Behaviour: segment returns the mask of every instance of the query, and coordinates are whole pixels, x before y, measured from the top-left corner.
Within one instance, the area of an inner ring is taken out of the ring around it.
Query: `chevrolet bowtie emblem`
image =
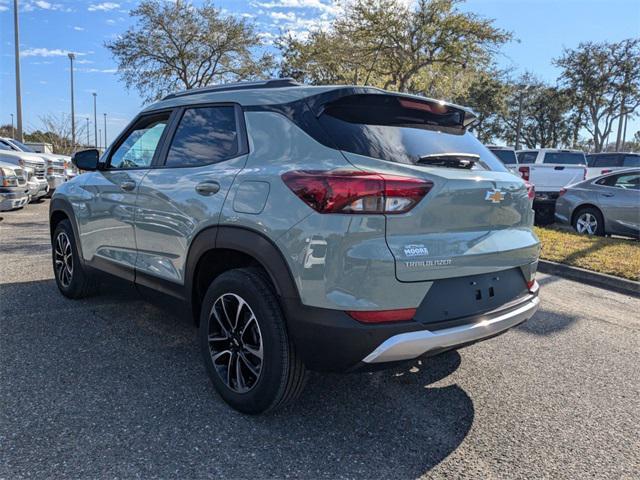
[[[504,198],[504,194],[499,190],[494,190],[496,189],[492,190],[486,191],[485,200],[490,201],[492,202],[490,203],[500,203]]]

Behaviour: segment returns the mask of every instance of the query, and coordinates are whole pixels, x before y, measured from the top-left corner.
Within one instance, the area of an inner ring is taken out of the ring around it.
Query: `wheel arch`
[[[199,322],[199,315],[202,298],[211,281],[223,272],[233,268],[239,268],[253,266],[261,268],[274,286],[277,296],[289,299],[299,299],[299,293],[292,274],[281,252],[275,244],[262,233],[243,227],[218,226],[208,228],[198,233],[192,242],[187,257],[185,273],[185,294],[191,305],[192,313],[195,322]]]
[[[571,225],[573,226],[577,216],[581,211],[587,208],[592,208],[598,211],[602,217],[604,222],[604,216],[601,209],[596,205],[593,203],[586,202],[588,203],[583,203],[575,207],[572,212],[571,219]]]
[[[49,226],[51,239],[53,239],[53,234],[58,223],[66,219],[70,222],[76,242],[75,243],[78,250],[79,257],[81,262],[84,263],[84,257],[82,251],[82,244],[81,244],[75,216],[72,206],[67,200],[59,198],[54,198],[50,201],[49,212]]]

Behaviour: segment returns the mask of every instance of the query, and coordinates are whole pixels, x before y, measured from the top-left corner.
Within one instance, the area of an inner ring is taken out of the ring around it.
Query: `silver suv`
[[[538,308],[536,270],[540,244],[532,230],[532,198],[523,180],[509,173],[502,163],[466,130],[474,121],[473,113],[461,107],[416,96],[354,86],[305,86],[286,79],[196,89],[171,95],[142,111],[99,159],[96,149],[77,153],[73,163],[86,173],[58,187],[50,205],[50,222],[55,274],[59,290],[67,297],[80,298],[94,291],[98,272],[109,273],[188,305],[199,328],[203,357],[212,382],[224,400],[241,412],[257,413],[283,406],[301,394],[307,370],[352,371],[378,368],[460,347],[498,334],[530,318]]]

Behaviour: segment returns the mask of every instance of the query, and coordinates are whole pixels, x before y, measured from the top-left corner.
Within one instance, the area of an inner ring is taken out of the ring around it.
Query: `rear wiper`
[[[416,163],[419,165],[425,165],[452,168],[471,169],[475,163],[479,161],[480,156],[476,154],[460,153],[438,153],[436,154],[430,154],[419,157]]]

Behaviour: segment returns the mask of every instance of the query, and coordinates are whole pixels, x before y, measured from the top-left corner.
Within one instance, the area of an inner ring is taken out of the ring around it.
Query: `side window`
[[[627,155],[624,157],[623,166],[626,167],[640,167],[640,155]]]
[[[220,162],[237,156],[240,149],[235,110],[234,106],[213,106],[207,107],[188,108],[184,113],[177,128],[170,147],[165,164],[166,167],[188,167]]]
[[[616,167],[621,166],[621,157],[617,155],[597,155],[593,164],[594,167]]]
[[[167,125],[170,114],[164,113],[143,118],[138,121],[122,143],[117,147],[110,157],[109,168],[116,169],[139,168],[148,168],[151,164],[156,150],[163,132]]]
[[[636,190],[640,190],[640,174],[635,173],[633,174],[625,174],[617,176],[617,177],[613,186],[620,188]]]
[[[535,163],[538,153],[536,152],[521,152],[517,154],[517,159],[519,164],[530,164]]]

